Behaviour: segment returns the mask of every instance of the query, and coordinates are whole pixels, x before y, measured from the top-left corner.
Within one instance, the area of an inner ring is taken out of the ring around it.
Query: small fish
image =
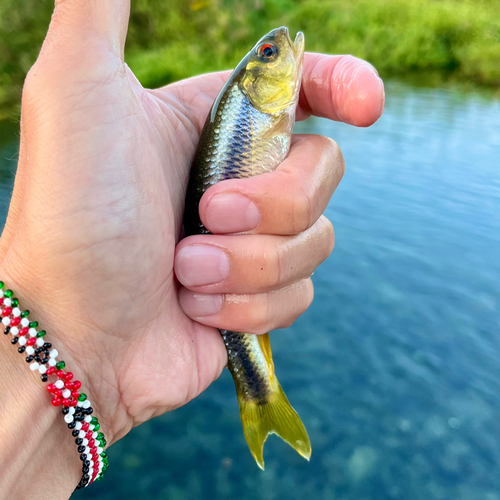
[[[304,36],[299,31],[293,43],[286,27],[281,27],[266,34],[240,62],[218,95],[205,122],[193,163],[187,192],[184,224],[186,235],[209,233],[200,220],[198,209],[201,197],[209,187],[222,180],[236,178],[245,178],[273,171],[285,158],[289,151],[300,87],[304,49]],[[305,427],[286,397],[275,375],[268,333],[257,335],[220,330],[228,355],[228,367],[234,379],[244,434],[251,452],[259,466],[264,470],[263,447],[268,435],[274,433],[278,435],[308,461],[311,454],[311,446]]]

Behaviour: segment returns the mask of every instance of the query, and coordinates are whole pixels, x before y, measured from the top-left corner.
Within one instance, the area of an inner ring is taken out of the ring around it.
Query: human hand
[[[331,224],[321,215],[342,176],[344,164],[339,148],[329,139],[316,136],[296,136],[289,155],[276,172],[251,179],[226,181],[211,188],[202,199],[200,210],[202,221],[215,234],[192,236],[179,243],[185,192],[190,166],[205,117],[229,72],[200,76],[156,90],[145,90],[122,60],[130,2],[126,0],[62,0],[57,3],[50,29],[38,60],[27,77],[23,95],[20,156],[11,206],[0,244],[0,275],[50,334],[51,339],[67,363],[85,385],[110,443],[122,437],[135,425],[189,402],[217,378],[228,360],[217,327],[255,333],[286,326],[308,307],[312,299],[311,273],[328,256],[334,244]],[[383,85],[371,65],[351,57],[306,54],[298,119],[314,114],[364,127],[379,119],[384,103]],[[227,265],[215,256],[217,247],[227,258]],[[223,234],[247,231],[251,236]]]

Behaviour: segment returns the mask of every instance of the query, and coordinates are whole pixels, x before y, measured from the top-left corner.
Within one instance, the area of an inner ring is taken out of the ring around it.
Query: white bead
[[[64,387],[64,382],[60,379],[56,381],[54,385],[55,385],[56,388],[61,389]]]
[[[89,430],[93,431],[95,427],[93,424],[89,424]]]
[[[43,346],[44,342],[43,338],[37,338],[36,343],[36,345],[40,347]]]
[[[46,366],[43,364],[40,365],[38,371],[39,369],[40,374],[45,374],[47,370]]]
[[[76,428],[76,430],[80,430],[82,427],[82,423],[80,422],[76,422],[75,430]]]
[[[34,371],[37,370],[38,370],[39,366],[40,365],[36,362],[35,362],[31,364],[30,365],[30,370]]]
[[[71,407],[69,408],[69,412],[72,416],[75,412],[75,408],[74,407]]]
[[[57,350],[56,349],[52,349],[49,354],[50,358],[56,358],[58,355],[59,354]]]
[[[48,362],[49,366],[54,366],[56,365],[56,361],[55,358],[50,358]]]
[[[83,402],[82,401],[78,401],[77,404],[78,407],[82,407],[83,406]]]
[[[88,439],[84,438],[83,441],[83,446],[87,446],[88,444]]]
[[[93,432],[92,437],[94,439],[98,438],[97,437],[98,432],[97,434],[97,432]]]
[[[85,400],[83,403],[83,408],[85,408],[85,409],[90,407],[91,405],[90,401],[89,400]]]
[[[0,298],[4,297],[4,293],[3,289],[1,290],[0,291]]]
[[[84,419],[84,421],[90,423],[91,419],[91,416],[87,415]]]
[[[19,341],[18,342],[20,346],[24,346],[25,345],[27,341],[25,337],[23,336],[21,337],[19,337]]]
[[[83,439],[84,438],[86,434],[85,431],[81,430],[80,429],[78,436],[78,437]],[[81,425],[81,422],[77,422],[80,423]]]
[[[64,417],[65,422],[69,424],[69,423],[73,422],[74,418],[73,415],[72,415],[68,413]]]
[[[28,331],[28,332],[31,337],[35,337],[37,333],[36,329],[34,328],[30,328]]]
[[[85,452],[90,458],[91,454],[90,452],[90,448],[88,445],[87,447],[86,445],[84,453]]]
[[[26,349],[26,353],[29,355],[33,355],[34,353],[34,348],[32,346],[28,346]]]
[[[12,304],[12,300],[9,298],[5,298],[3,303],[6,307],[10,307]]]
[[[99,456],[103,451],[104,451],[102,447],[97,447],[97,452]]]
[[[90,460],[90,464],[89,467],[93,469],[94,465],[94,464],[93,460]]]
[[[23,327],[27,327],[28,326],[30,322],[28,318],[22,318],[21,320],[21,324]]]
[[[11,327],[10,333],[14,336],[18,334],[19,333],[19,329],[17,327],[13,326],[14,327]]]
[[[5,317],[2,319],[2,323],[6,326],[8,326],[9,325],[11,321],[9,317]]]
[[[71,395],[71,391],[69,389],[65,389],[62,393],[62,396],[65,398],[69,398]]]
[[[13,309],[12,313],[14,317],[19,317],[21,314],[21,310],[17,307]]]

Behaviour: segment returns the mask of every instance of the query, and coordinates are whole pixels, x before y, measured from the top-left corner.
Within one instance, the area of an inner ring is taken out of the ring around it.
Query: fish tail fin
[[[273,389],[266,396],[265,401],[258,401],[247,399],[242,395],[238,395],[238,401],[243,429],[246,440],[252,454],[260,468],[264,470],[263,447],[269,434],[276,434],[308,461],[311,455],[311,444],[306,430],[299,416],[289,402],[274,373],[274,367],[272,359],[268,334],[259,336],[259,340],[268,365]]]

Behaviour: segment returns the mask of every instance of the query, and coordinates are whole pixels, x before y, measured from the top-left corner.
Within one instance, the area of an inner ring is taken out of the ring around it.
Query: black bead
[[[84,466],[82,469],[82,473],[84,474],[89,472],[90,468],[89,470],[89,467]]]
[[[14,337],[11,341],[12,344],[16,344],[19,340],[19,339],[18,337]]]
[[[43,353],[48,356],[50,351],[48,350],[50,349],[45,349],[44,348]]]
[[[23,353],[25,352],[26,348],[25,346],[22,346],[18,348],[18,352],[22,354]]]
[[[35,355],[34,357],[35,361],[40,362],[41,362],[41,357],[39,355]]]
[[[41,378],[42,382],[47,382],[48,380],[48,378],[47,374],[42,374]]]
[[[89,481],[87,480],[91,477],[87,474],[84,474],[82,478],[84,480],[86,481],[84,482]]]
[[[79,433],[79,430],[75,429],[72,432],[73,437],[77,437]],[[80,443],[75,443],[78,444]]]
[[[52,344],[47,342],[43,344],[43,348],[48,349],[50,349],[52,346]]]
[[[74,422],[69,423],[68,426],[69,429],[74,429],[76,425],[76,422],[72,421]]]
[[[4,331],[4,334],[7,335],[10,331],[11,327],[10,329],[10,326],[7,326]]]
[[[82,462],[85,462],[86,460],[87,455],[83,453],[79,455],[81,456],[79,457]]]
[[[74,417],[76,421],[82,422],[84,420],[85,416],[81,414],[77,415],[75,413],[75,417]]]
[[[69,413],[69,407],[63,407],[62,412],[63,415],[65,415]]]
[[[76,440],[75,438],[75,443],[79,446],[80,444],[81,446],[83,442],[83,438],[79,438],[79,436]],[[79,432],[80,431],[77,431],[77,436]]]
[[[77,447],[77,449],[79,453],[83,453],[85,450],[85,446],[81,445]]]
[[[46,364],[48,362],[49,358],[43,358],[42,360],[41,358],[41,363],[44,364]]]
[[[29,362],[33,361],[33,357],[34,356],[30,355],[26,357],[26,362],[31,363]]]
[[[43,350],[42,348],[38,348],[35,350],[35,354],[40,354]]]

